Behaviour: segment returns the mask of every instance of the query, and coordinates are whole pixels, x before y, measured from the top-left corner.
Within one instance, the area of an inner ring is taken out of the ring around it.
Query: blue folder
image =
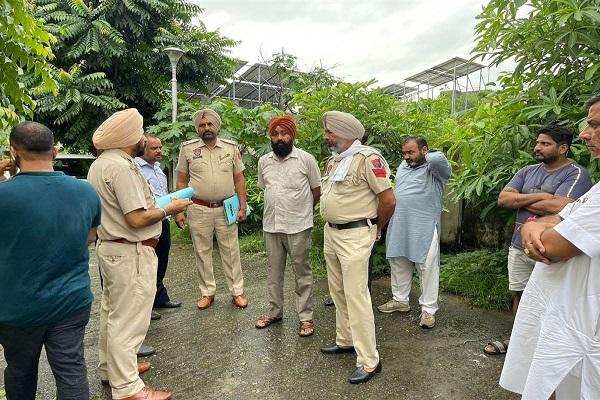
[[[193,194],[193,190],[191,187],[187,187],[178,191],[159,197],[156,200],[157,207],[164,207],[172,202],[172,197],[183,199],[191,199]]]
[[[240,208],[240,204],[238,195],[236,194],[231,197],[223,200],[223,204],[228,224],[233,224],[236,222],[238,213]],[[247,206],[246,216],[249,216],[251,212],[250,206]]]

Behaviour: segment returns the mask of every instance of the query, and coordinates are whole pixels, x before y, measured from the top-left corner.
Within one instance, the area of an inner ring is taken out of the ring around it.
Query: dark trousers
[[[60,321],[50,325],[34,327],[16,327],[0,325],[0,343],[3,348],[7,366],[4,371],[4,382],[7,400],[34,400],[36,396],[38,375],[38,367],[42,346],[45,347],[48,361],[53,372],[56,384],[58,400],[89,400],[89,388],[85,362],[83,341],[86,326],[89,320],[91,304],[74,314]]]
[[[154,301],[154,307],[159,306],[169,301],[170,299],[168,295],[167,290],[163,283],[164,278],[167,270],[171,243],[170,232],[170,223],[168,219],[162,220],[162,232],[159,238],[159,242],[155,249],[158,260],[157,277],[157,289]]]

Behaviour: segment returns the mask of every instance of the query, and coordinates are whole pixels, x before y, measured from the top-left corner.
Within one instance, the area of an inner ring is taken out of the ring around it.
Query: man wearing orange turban
[[[312,305],[313,278],[310,261],[310,255],[313,221],[313,208],[320,198],[320,174],[318,164],[312,155],[294,146],[296,134],[296,126],[292,117],[285,115],[272,119],[267,127],[273,151],[261,157],[258,166],[258,186],[264,189],[264,203],[263,228],[268,260],[268,283],[270,302],[269,312],[258,319],[255,324],[256,329],[265,328],[275,322],[281,321],[283,316],[283,304],[284,272],[287,258],[289,254],[296,280],[296,303],[300,324],[298,330],[299,337],[310,336],[314,333]]]

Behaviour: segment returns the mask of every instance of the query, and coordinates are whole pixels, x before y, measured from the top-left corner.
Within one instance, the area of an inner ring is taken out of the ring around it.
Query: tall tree
[[[91,131],[112,112],[125,105],[137,108],[149,120],[169,96],[170,66],[167,56],[161,51],[166,46],[180,46],[186,53],[178,65],[178,80],[182,86],[205,89],[210,82],[223,82],[228,77],[235,62],[227,56],[229,49],[237,42],[221,36],[216,32],[209,32],[202,23],[197,21],[202,11],[200,7],[183,0],[62,0],[37,0],[36,15],[45,20],[50,30],[58,39],[55,65],[65,71],[72,71],[77,64],[79,73],[98,78],[100,72],[112,85],[96,84],[94,95],[105,96],[103,102],[91,102],[81,106],[81,112],[59,117],[61,100],[52,105],[49,101],[38,117],[52,124],[57,135],[66,145],[83,149],[91,144]],[[80,88],[80,92],[88,92],[91,81],[86,80],[87,87]],[[74,79],[71,84],[76,86],[84,82]]]

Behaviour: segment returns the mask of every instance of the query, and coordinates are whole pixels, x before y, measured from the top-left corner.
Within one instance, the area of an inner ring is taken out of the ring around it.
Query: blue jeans
[[[42,346],[45,347],[47,358],[54,375],[56,383],[58,400],[89,400],[89,389],[84,354],[83,340],[86,326],[89,320],[91,305],[87,305],[72,315],[51,325],[34,327],[17,327],[0,325],[0,343],[3,348],[7,366],[4,371],[4,381],[7,400],[34,400],[36,396],[38,375],[38,367]]]

